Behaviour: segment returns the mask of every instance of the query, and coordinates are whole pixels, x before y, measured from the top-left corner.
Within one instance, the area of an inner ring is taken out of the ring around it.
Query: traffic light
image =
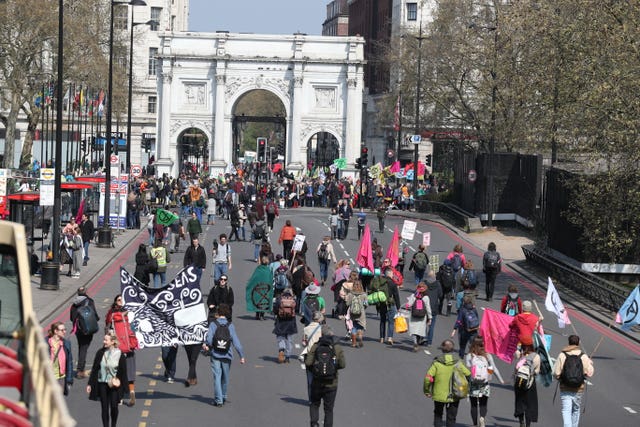
[[[86,152],[87,145],[86,140],[87,139],[82,139],[81,142],[81,148],[82,152]]]
[[[355,161],[355,168],[358,169],[362,169],[362,163],[361,158],[357,158]]]
[[[267,158],[267,138],[260,137],[258,138],[257,139],[257,158],[258,162],[266,162]]]
[[[364,167],[368,165],[368,148],[364,146],[362,147],[361,148],[361,152],[360,163],[361,167]]]
[[[432,164],[432,154],[428,154],[427,156],[426,154],[425,164],[430,167]]]

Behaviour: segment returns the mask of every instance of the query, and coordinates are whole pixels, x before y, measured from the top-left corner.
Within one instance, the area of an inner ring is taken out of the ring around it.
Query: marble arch
[[[335,136],[340,145],[340,155],[348,159],[347,173],[354,173],[353,161],[358,154],[361,141],[361,132],[363,89],[364,41],[361,37],[328,37],[324,36],[239,34],[226,33],[165,33],[161,39],[158,75],[158,119],[156,157],[157,173],[174,176],[178,173],[177,150],[177,139],[183,128],[194,127],[201,129],[209,138],[209,166],[213,174],[224,172],[232,159],[232,127],[234,106],[243,95],[252,90],[260,89],[269,91],[280,99],[286,110],[286,149],[287,169],[294,172],[304,170],[307,156],[307,142],[316,132],[328,132]]]

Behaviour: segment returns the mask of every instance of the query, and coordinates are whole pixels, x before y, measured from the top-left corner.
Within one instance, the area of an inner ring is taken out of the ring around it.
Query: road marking
[[[426,355],[431,355],[432,353],[428,350],[425,349],[424,352]]]
[[[301,347],[302,346],[298,343],[294,344],[294,346],[296,349],[300,349]]]
[[[138,427],[146,427],[146,422],[139,422]]]
[[[146,394],[149,396],[153,396],[154,394],[154,390],[147,390]]]
[[[636,414],[637,413],[636,411],[629,407],[623,407],[625,410],[632,414]]]
[[[153,387],[157,385],[157,381],[155,380],[150,380],[149,382],[149,386]]]
[[[158,364],[157,364],[153,367],[156,369],[161,369],[162,367],[162,365]]]
[[[585,380],[586,384],[591,386],[594,384],[590,382],[591,381]]]
[[[152,400],[150,399],[146,399],[144,402],[144,406],[148,406],[147,407],[152,405]]]
[[[349,253],[345,250],[344,252],[346,256],[346,257],[350,257]]]
[[[148,418],[149,414],[149,411],[147,410],[143,410],[141,413],[141,417],[144,418]]]

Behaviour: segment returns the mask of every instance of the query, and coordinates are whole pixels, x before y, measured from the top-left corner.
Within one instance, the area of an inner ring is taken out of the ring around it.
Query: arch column
[[[306,157],[306,145],[302,139],[301,131],[302,113],[301,113],[303,98],[303,79],[301,70],[298,68],[294,71],[292,103],[291,109],[292,113],[289,122],[291,125],[287,146],[287,157],[288,161],[287,170],[297,171],[304,170],[304,166]]]
[[[165,173],[171,177],[174,163],[170,156],[170,141],[171,97],[172,73],[171,66],[163,64],[163,68],[161,76],[161,85],[160,89],[161,99],[158,110],[156,153],[156,175],[161,176]]]
[[[224,113],[225,99],[225,90],[226,76],[219,70],[220,74],[216,75],[215,110],[214,131],[214,135],[210,152],[210,169],[212,176],[216,176],[220,173],[224,173],[227,165],[225,154],[225,130],[226,130]]]
[[[362,111],[361,107],[362,103],[362,90],[358,90],[358,80],[355,72],[350,72],[347,81],[347,99],[346,128],[344,146],[344,156],[349,163],[347,169],[355,171],[355,166],[353,162],[359,155],[359,150],[361,143],[362,123],[360,115]]]

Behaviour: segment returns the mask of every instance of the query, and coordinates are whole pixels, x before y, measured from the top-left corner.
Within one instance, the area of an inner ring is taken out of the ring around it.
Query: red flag
[[[360,247],[357,254],[356,261],[359,266],[366,268],[370,271],[374,273],[374,266],[372,250],[371,243],[371,238],[369,224],[367,223],[365,227],[361,242]]]
[[[413,170],[414,169],[413,162],[412,162],[405,165],[404,170],[404,175],[406,175],[409,170]]]
[[[400,95],[399,93],[397,100],[395,108],[394,117],[394,129],[396,132],[400,130]]]
[[[272,167],[272,172],[275,173],[279,172],[282,168],[282,164],[280,163],[275,163]]]
[[[484,338],[485,348],[487,352],[495,355],[499,358],[507,363],[511,363],[515,352],[517,348],[518,339],[517,332],[509,327],[514,317],[490,309],[486,309],[482,318],[479,330],[479,334]]]
[[[397,224],[394,229],[394,232],[387,251],[386,256],[391,261],[391,265],[395,267],[397,265],[399,257],[399,236]]]
[[[85,199],[82,199],[80,203],[78,211],[76,215],[76,223],[79,224],[81,223],[85,204]]]
[[[422,162],[418,161],[418,176],[424,176],[425,174],[425,166]]]

